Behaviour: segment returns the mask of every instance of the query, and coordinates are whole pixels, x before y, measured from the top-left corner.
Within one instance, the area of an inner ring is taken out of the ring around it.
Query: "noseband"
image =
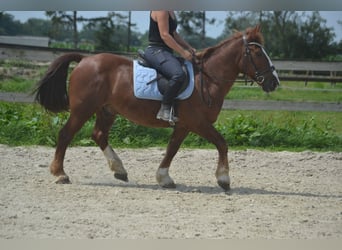
[[[245,48],[245,55],[244,53],[245,58],[249,58],[248,59],[254,68],[255,72],[255,74],[254,78],[252,78],[258,85],[262,86],[264,82],[265,79],[264,74],[268,72],[273,72],[275,71],[275,67],[271,64],[270,60],[264,48],[260,43],[254,42],[247,42],[246,36],[244,34],[243,36],[243,40]],[[258,70],[256,65],[253,59],[249,46],[254,45],[260,48],[262,52],[264,57],[269,61],[269,67],[265,69],[261,70]],[[246,75],[247,69],[247,61],[246,59],[244,65],[245,71],[245,80],[247,84],[247,73]]]

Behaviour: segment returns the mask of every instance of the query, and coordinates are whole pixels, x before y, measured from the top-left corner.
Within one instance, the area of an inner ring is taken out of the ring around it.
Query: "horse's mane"
[[[235,33],[230,37],[225,40],[222,41],[216,45],[211,47],[206,48],[196,54],[197,58],[204,60],[205,59],[209,57],[216,51],[220,48],[225,46],[235,40],[241,38],[245,34],[248,41],[249,42],[256,42],[262,44],[264,44],[264,40],[263,36],[260,31],[260,26],[256,26],[255,28],[248,28],[243,32],[239,31],[235,31]]]

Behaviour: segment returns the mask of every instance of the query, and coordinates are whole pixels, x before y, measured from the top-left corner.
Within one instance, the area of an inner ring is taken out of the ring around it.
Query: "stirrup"
[[[177,121],[179,120],[178,118],[174,116],[175,111],[173,106],[170,106],[170,110],[162,110],[161,111],[162,107],[161,108],[157,114],[156,118],[161,120],[169,122],[170,125],[173,126],[174,126]]]
[[[179,119],[179,118],[173,115],[175,114],[174,108],[172,105],[170,111],[169,119],[168,121],[171,126],[174,126],[177,121],[178,123]]]

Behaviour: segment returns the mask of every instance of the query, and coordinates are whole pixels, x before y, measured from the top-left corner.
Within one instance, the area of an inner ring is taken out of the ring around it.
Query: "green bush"
[[[273,112],[269,112],[264,117],[248,114],[246,112],[232,113],[217,122],[215,126],[224,137],[230,146],[243,147],[283,148],[297,150],[303,149],[322,150],[332,150],[341,151],[342,147],[342,138],[341,133],[336,132],[329,120],[318,120],[319,116],[313,116],[309,119],[303,119],[292,112],[283,112],[279,115],[279,110],[277,113]],[[56,146],[57,139],[59,130],[63,127],[69,116],[69,113],[61,113],[57,115],[53,115],[46,112],[40,107],[36,105],[5,103],[0,103],[0,143],[12,145],[37,145]],[[148,128],[131,123],[126,119],[119,116],[110,131],[109,140],[114,147],[139,147],[166,146],[172,132],[172,128],[165,129]],[[92,131],[94,126],[95,117],[92,117],[82,128],[76,135],[71,145],[76,146],[94,146],[96,145],[91,138]],[[192,133],[184,140],[183,147],[191,147],[212,148],[213,146],[204,139]],[[280,119],[274,119],[275,114],[282,117]]]
[[[217,128],[223,135],[230,145],[235,146],[268,147],[302,148],[323,150],[332,149],[340,150],[342,147],[342,136],[334,131],[331,126],[329,120],[324,122],[323,126],[318,125],[314,117],[308,120],[301,120],[288,116],[283,119],[287,121],[282,123],[276,122],[271,119],[265,121],[255,116],[239,114],[239,115],[228,118],[224,121],[217,124]]]

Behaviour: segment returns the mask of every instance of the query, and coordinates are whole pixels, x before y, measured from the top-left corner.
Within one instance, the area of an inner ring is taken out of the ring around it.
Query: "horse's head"
[[[241,70],[252,79],[260,85],[265,92],[269,92],[274,91],[279,84],[279,79],[274,67],[262,44],[263,44],[263,37],[260,31],[260,26],[256,26],[255,28],[251,28],[247,29],[242,38],[243,42],[243,54],[242,59],[240,63]]]

